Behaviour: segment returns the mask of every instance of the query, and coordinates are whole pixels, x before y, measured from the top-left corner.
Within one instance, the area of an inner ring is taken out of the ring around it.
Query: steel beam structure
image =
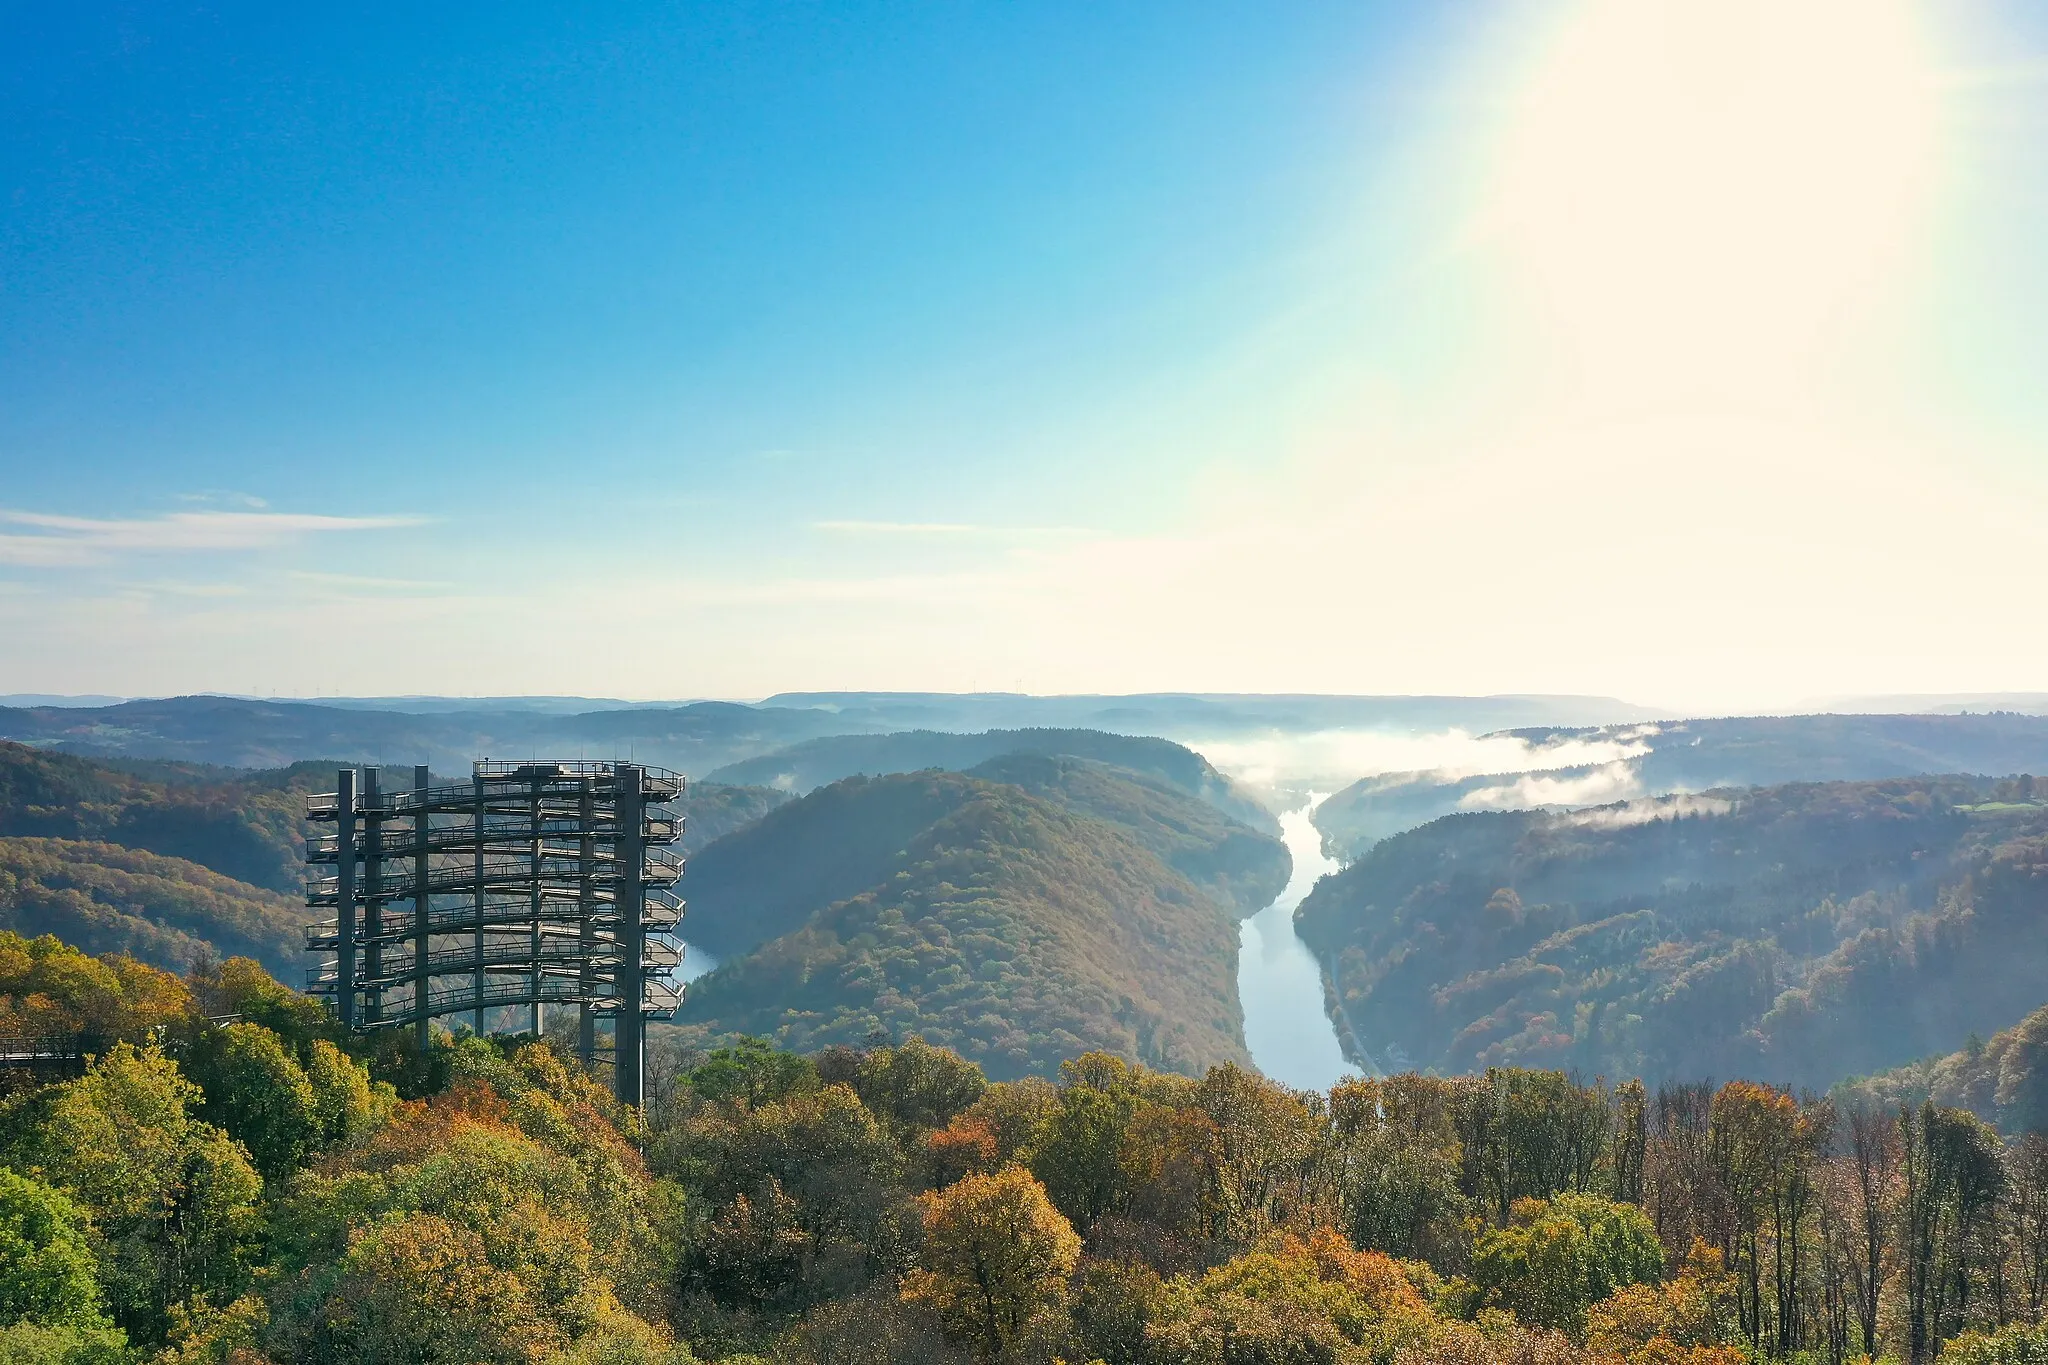
[[[340,770],[334,795],[313,798],[308,818],[334,829],[307,842],[307,904],[333,915],[308,927],[308,946],[324,958],[309,974],[308,992],[331,998],[343,1023],[358,1032],[410,1025],[424,1042],[432,1018],[466,1013],[481,1033],[490,1009],[523,1007],[536,1033],[550,1003],[578,1008],[577,1050],[587,1063],[604,1049],[599,1025],[608,1021],[616,1096],[630,1105],[641,1103],[645,1018],[672,1016],[680,998],[669,978],[682,953],[670,935],[683,909],[673,890],[683,864],[671,851],[683,822],[666,807],[682,795],[683,778],[665,770],[618,762],[478,762],[466,783],[435,787],[424,767],[415,767],[410,789],[383,790],[376,768]]]

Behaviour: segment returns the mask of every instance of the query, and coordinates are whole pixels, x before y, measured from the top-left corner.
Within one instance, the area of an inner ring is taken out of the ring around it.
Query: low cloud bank
[[[1597,738],[1565,737],[1543,743],[1507,733],[1474,734],[1458,728],[1428,734],[1349,729],[1304,732],[1274,732],[1257,737],[1185,741],[1219,769],[1257,785],[1314,780],[1341,786],[1363,778],[1393,773],[1429,775],[1444,783],[1489,774],[1511,774],[1614,765],[1648,754],[1659,727],[1648,724]],[[1612,800],[1631,792],[1617,789],[1585,800]]]

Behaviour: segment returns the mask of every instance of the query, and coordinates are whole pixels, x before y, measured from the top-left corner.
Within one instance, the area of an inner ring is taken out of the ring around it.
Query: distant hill
[[[281,767],[314,756],[405,766],[425,762],[438,771],[465,772],[474,757],[545,755],[629,757],[692,774],[818,735],[872,727],[842,721],[823,710],[768,708],[709,701],[665,708],[599,709],[567,715],[532,709],[410,712],[193,695],[96,707],[0,707],[0,738],[88,756],[166,759],[250,768]]]
[[[1931,1100],[1941,1106],[1967,1109],[2010,1133],[2048,1132],[2048,1002],[2017,1024],[1986,1039],[1974,1037],[1952,1054],[1918,1061],[1872,1076],[1855,1079],[1836,1087],[1835,1096],[1848,1103],[1890,1110]],[[2043,982],[2041,994],[2048,998],[2048,982]]]
[[[687,783],[680,808],[685,820],[680,852],[689,856],[728,834],[740,829],[794,799],[794,794],[770,788],[741,786],[699,781]]]
[[[1424,731],[1460,728],[1469,732],[1525,726],[1594,725],[1657,719],[1667,712],[1607,697],[1544,694],[1478,696],[1188,693],[1035,695],[1016,693],[802,692],[771,695],[761,706],[823,709],[849,722],[846,731],[927,729],[971,732],[991,729],[1086,728],[1125,734],[1161,735],[1179,740],[1350,729]]]
[[[1587,805],[1643,795],[1803,781],[1863,780],[1945,773],[2003,776],[2048,770],[2048,717],[2003,713],[1962,715],[1823,715],[1700,719],[1576,729],[1538,728],[1503,732],[1526,743],[1539,764],[1545,753],[1568,756],[1597,745],[1613,755],[1595,763],[1562,764],[1539,771],[1494,774],[1392,773],[1365,778],[1325,800],[1313,816],[1333,857],[1355,859],[1379,840],[1451,812]]]
[[[31,938],[50,933],[92,954],[121,951],[165,969],[182,970],[200,954],[252,956],[288,982],[302,979],[304,909],[296,899],[228,878],[191,862],[104,843],[52,838],[0,838],[0,928]]]
[[[925,730],[883,735],[839,735],[814,739],[777,752],[732,764],[709,773],[709,780],[775,787],[803,793],[847,777],[935,769],[961,771],[1008,754],[1062,755],[1099,761],[1149,776],[1201,800],[1264,833],[1278,834],[1278,821],[1262,804],[1197,754],[1168,740],[1076,729],[1025,729],[966,734]]]
[[[335,765],[316,761],[255,773],[159,762],[97,762],[0,742],[0,835],[36,836],[115,844],[191,861],[226,876],[279,893],[297,894],[303,855],[303,818],[308,794],[332,789]]]
[[[1648,799],[1573,812],[1525,811],[1452,815],[1387,840],[1313,890],[1296,915],[1299,931],[1329,972],[1340,1033],[1355,1057],[1455,1072],[1497,1064],[1579,1068],[1589,1074],[1688,1077],[1739,1074],[1816,1087],[1957,1047],[1971,1032],[1988,1032],[2042,1004],[2048,949],[2048,783],[1948,777],[1799,785]]]
[[[707,847],[692,863],[685,935],[725,961],[691,986],[678,1022],[702,1036],[760,1033],[799,1050],[862,1041],[874,1028],[954,1046],[999,1077],[1048,1072],[1077,1049],[1097,1048],[1191,1074],[1218,1060],[1246,1061],[1235,984],[1237,902],[1259,882],[1286,881],[1285,850],[1167,786],[1069,758],[1032,755],[992,763],[987,776],[934,771],[842,779]],[[1200,886],[1162,859],[1161,852],[1207,874]],[[1041,794],[988,778],[998,772],[1036,786]]]

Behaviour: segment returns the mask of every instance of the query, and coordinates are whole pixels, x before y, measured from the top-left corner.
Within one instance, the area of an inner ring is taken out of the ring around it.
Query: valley
[[[67,1342],[158,1344],[154,1365],[321,1361],[430,1301],[459,1336],[450,1365],[483,1344],[509,1365],[1033,1361],[1326,1361],[1354,1365],[1716,1365],[1797,1355],[1773,1344],[1822,1320],[1850,1276],[1845,1224],[1830,1207],[1794,1201],[1779,1232],[1736,1196],[1760,1176],[1734,1156],[1766,1143],[1776,1200],[1821,1187],[1864,1210],[1886,1304],[1909,1293],[1916,1253],[1903,1212],[1924,1198],[1980,1223],[1968,1254],[1922,1256],[1978,1297],[2033,1274],[2048,1108],[2048,787],[2027,776],[1837,775],[2033,752],[2030,718],[1930,717],[1699,722],[1515,735],[1246,736],[1202,751],[1165,739],[1062,727],[814,735],[708,766],[682,795],[687,989],[674,1020],[651,1025],[644,1107],[621,1110],[574,1058],[575,1012],[554,1010],[540,1039],[512,1007],[414,1043],[408,1030],[356,1036],[301,993],[305,909],[292,891],[306,799],[334,778],[331,758],[266,769],[0,744],[0,1033],[125,1040],[75,1081],[14,1074],[0,1100],[0,1211],[18,1167],[128,1240],[84,1285]],[[1022,1336],[947,1307],[949,1219],[988,1217],[1015,1207],[1069,1259]],[[90,1173],[109,1160],[169,1201],[196,1199],[199,1179],[96,1153],[83,1132],[143,1133],[211,1181],[220,1226],[135,1215]],[[1426,752],[1508,754],[1515,773],[1368,774],[1323,800],[1316,768],[1271,764],[1276,753]],[[1914,1185],[1906,1156],[1995,1176],[1992,1214]],[[1603,1238],[1632,1283],[1532,1266],[1526,1248]],[[1978,1307],[1942,1318],[1943,1339],[2026,1331],[2024,1315]],[[1839,1340],[1907,1341],[1883,1306],[1840,1322]],[[1582,803],[1590,779],[1674,790]],[[209,736],[204,753],[265,753],[265,734]],[[0,1320],[0,1351],[29,1338]]]

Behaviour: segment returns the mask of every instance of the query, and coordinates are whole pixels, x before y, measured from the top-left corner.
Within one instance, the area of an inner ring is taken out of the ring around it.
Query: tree
[[[959,1113],[977,1102],[989,1086],[980,1067],[947,1049],[932,1046],[915,1035],[900,1046],[876,1048],[861,1058],[853,1086],[865,1105],[897,1134],[945,1127]]]
[[[1467,1192],[1488,1201],[1504,1220],[1518,1198],[1545,1198],[1562,1191],[1586,1192],[1594,1188],[1594,1176],[1607,1150],[1611,1117],[1606,1097],[1596,1088],[1577,1085],[1562,1072],[1490,1067],[1481,1081],[1465,1085],[1459,1118],[1467,1175]]]
[[[1058,1108],[1043,1122],[1030,1158],[1031,1169],[1060,1210],[1079,1229],[1086,1233],[1100,1217],[1119,1208],[1126,1198],[1123,1158],[1127,1132],[1139,1102],[1131,1069],[1117,1057],[1092,1052],[1063,1064]]]
[[[1913,1365],[1931,1358],[1939,1343],[1967,1326],[1970,1296],[1977,1286],[1986,1227],[2003,1187],[2003,1146],[1994,1130],[1966,1111],[1938,1107],[1931,1103],[1900,1111],[1902,1187],[1902,1249],[1908,1356]]]
[[[1864,1355],[1875,1358],[1878,1350],[1879,1315],[1887,1255],[1891,1245],[1900,1150],[1900,1128],[1890,1117],[1871,1109],[1851,1109],[1848,1119],[1850,1165],[1853,1176],[1851,1204],[1854,1234],[1854,1254],[1848,1258],[1853,1306]]]
[[[762,1038],[742,1037],[732,1047],[717,1050],[687,1074],[689,1089],[706,1100],[756,1107],[816,1088],[819,1080],[814,1063],[794,1053],[777,1050]]]
[[[527,1286],[518,1277],[491,1266],[478,1235],[434,1215],[417,1214],[363,1231],[349,1249],[340,1278],[313,1327],[307,1356],[339,1365],[379,1365],[396,1360],[423,1365],[526,1365],[557,1339],[538,1312]]]
[[[1734,1236],[1729,1263],[1742,1286],[1741,1312],[1752,1350],[1761,1352],[1767,1327],[1772,1329],[1774,1354],[1785,1355],[1804,1346],[1803,1266],[1804,1226],[1813,1201],[1813,1168],[1835,1122],[1832,1109],[1822,1104],[1803,1110],[1791,1094],[1751,1082],[1734,1080],[1722,1088],[1713,1099],[1709,1133],[1714,1164],[1730,1212]],[[1772,1300],[1764,1299],[1764,1267],[1768,1256]]]
[[[201,1093],[157,1049],[118,1045],[79,1079],[59,1088],[20,1157],[84,1208],[94,1221],[110,1304],[116,1322],[144,1342],[161,1341],[171,1308],[201,1294],[233,1299],[246,1278],[263,1184],[241,1147],[216,1128],[189,1115]]]
[[[313,1092],[319,1147],[325,1149],[347,1145],[364,1135],[376,1120],[377,1104],[367,1069],[325,1039],[315,1039],[308,1046],[304,1072]]]
[[[1663,1274],[1663,1252],[1654,1227],[1640,1209],[1589,1195],[1564,1194],[1551,1201],[1523,1200],[1514,1205],[1509,1225],[1482,1234],[1473,1252],[1472,1277],[1480,1292],[1480,1306],[1506,1309],[1526,1325],[1563,1330],[1577,1339],[1584,1335],[1587,1310],[1625,1286],[1657,1282]]]
[[[1319,1228],[1305,1239],[1286,1232],[1269,1233],[1248,1251],[1197,1277],[1178,1277],[1165,1288],[1145,1334],[1151,1359],[1176,1362],[1226,1362],[1230,1365],[1279,1365],[1389,1359],[1401,1348],[1425,1343],[1433,1323],[1421,1295],[1401,1265],[1382,1253],[1354,1251],[1334,1229]]]
[[[0,1167],[0,1327],[24,1322],[47,1327],[101,1327],[105,1325],[85,1217],[71,1200],[51,1186]]]
[[[319,1101],[305,1071],[287,1052],[277,1034],[257,1024],[235,1023],[203,1033],[193,1046],[189,1068],[205,1095],[202,1116],[218,1124],[248,1149],[259,1171],[270,1181],[280,1181],[296,1169],[302,1159],[322,1145],[323,1125]]]
[[[1587,1346],[1598,1356],[1619,1356],[1630,1365],[1669,1361],[1683,1351],[1720,1347],[1730,1365],[1749,1358],[1741,1350],[1725,1344],[1735,1292],[1719,1251],[1696,1239],[1675,1277],[1663,1285],[1643,1283],[1623,1287],[1588,1310]]]
[[[1044,1308],[1063,1299],[1082,1244],[1071,1224],[1051,1204],[1042,1185],[1027,1171],[1013,1164],[991,1175],[969,1177],[946,1189],[919,1196],[925,1239],[917,1270],[905,1280],[905,1297],[935,1306],[961,1335],[990,1357],[999,1353]]]
[[[1320,1194],[1313,1177],[1318,1170],[1313,1158],[1323,1125],[1296,1093],[1231,1064],[1211,1068],[1194,1093],[1195,1104],[1213,1126],[1214,1139],[1207,1144],[1209,1236],[1238,1246],[1254,1240],[1270,1228],[1304,1220]]]
[[[1338,1192],[1344,1224],[1355,1246],[1462,1266],[1472,1237],[1465,1223],[1474,1206],[1458,1186],[1463,1159],[1455,1121],[1461,1085],[1441,1078],[1406,1075],[1383,1079],[1346,1081],[1331,1089],[1330,1102]]]

